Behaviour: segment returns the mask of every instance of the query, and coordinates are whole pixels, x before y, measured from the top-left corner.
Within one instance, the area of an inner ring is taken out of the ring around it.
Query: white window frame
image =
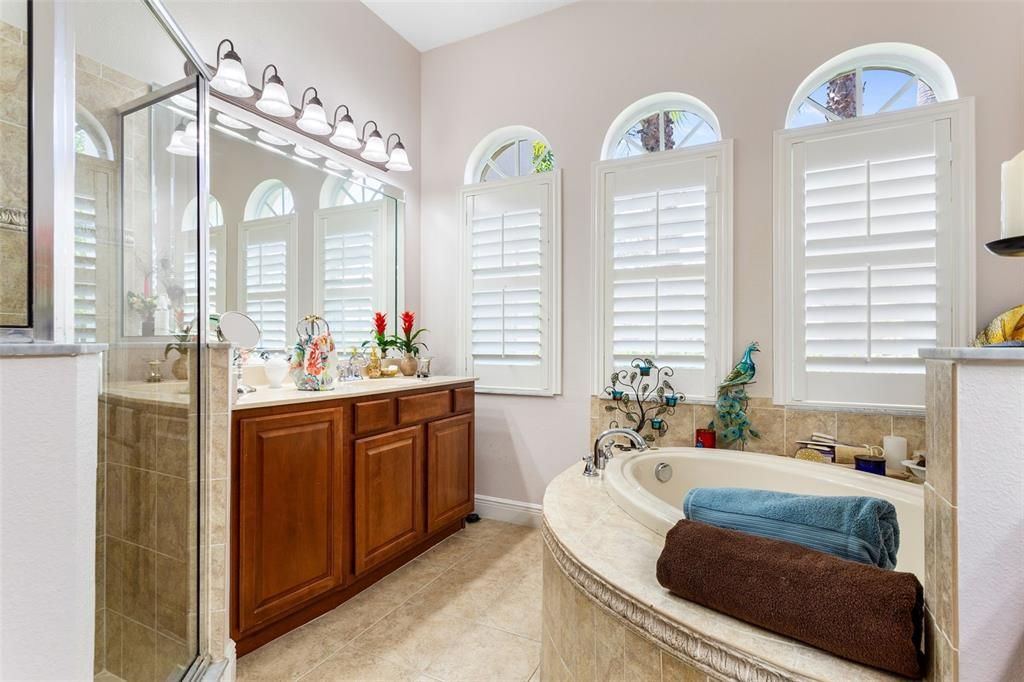
[[[954,346],[966,346],[971,339],[976,325],[975,296],[975,131],[973,97],[932,104],[905,110],[779,131],[774,136],[774,382],[774,402],[779,405],[836,408],[886,408],[921,414],[925,407],[913,405],[810,401],[795,398],[793,381],[796,364],[794,317],[800,291],[793,281],[793,213],[800,208],[793,205],[793,153],[795,145],[867,131],[949,119],[953,154],[950,181],[950,224],[954,226],[950,253],[938,257],[938,267],[953,273],[945,285],[954,287],[949,318],[953,321],[952,342]]]
[[[547,188],[550,201],[548,208],[550,219],[547,240],[548,251],[543,260],[549,273],[545,281],[547,288],[545,299],[550,313],[548,324],[548,341],[545,346],[547,355],[541,359],[546,366],[547,386],[539,389],[514,386],[490,386],[483,382],[477,382],[476,393],[541,396],[549,397],[561,394],[562,356],[562,199],[561,195],[562,177],[561,169],[556,168],[552,171],[522,177],[466,185],[460,189],[458,212],[461,221],[458,248],[460,268],[458,303],[458,339],[457,354],[461,371],[467,375],[472,373],[473,359],[471,348],[471,317],[472,289],[470,217],[466,209],[468,198],[519,185],[531,185]]]
[[[715,263],[705,263],[706,268],[714,268],[713,276],[705,281],[706,291],[715,291],[715,301],[706,312],[706,328],[705,361],[708,367],[708,376],[722,378],[732,353],[733,273],[733,140],[725,139],[719,142],[620,159],[611,159],[595,163],[593,169],[594,216],[592,242],[594,327],[595,352],[592,373],[592,395],[602,397],[612,371],[612,349],[609,340],[609,278],[610,270],[609,247],[611,234],[608,228],[608,176],[625,170],[675,164],[681,161],[715,158],[719,164],[718,187],[706,189],[708,193],[716,192],[718,196],[715,224],[706,226],[715,233]],[[674,386],[695,401],[714,401],[716,382],[711,380],[698,393],[680,385]]]
[[[297,324],[298,292],[298,225],[297,216],[293,213],[287,215],[240,222],[237,229],[236,254],[237,309],[243,312],[247,311],[246,250],[246,235],[248,231],[280,226],[286,230],[288,235],[286,262],[286,287],[285,346],[287,346]],[[277,348],[267,348],[261,337],[259,350],[282,350]]]
[[[501,147],[510,142],[518,142],[522,140],[530,140],[543,142],[549,151],[553,149],[547,138],[538,131],[527,126],[515,125],[497,129],[486,136],[479,142],[469,156],[464,175],[464,181],[467,186],[479,184],[488,184],[516,178],[513,177],[481,181],[481,176],[485,167],[489,165],[498,173],[502,173],[491,162],[492,155]],[[520,164],[517,148],[516,159],[517,177],[527,177],[533,174],[532,169],[525,174],[521,172]],[[557,157],[554,164],[557,170]]]
[[[392,270],[389,263],[389,254],[394,253],[394,248],[385,226],[393,219],[393,213],[382,193],[380,199],[319,209],[314,214],[314,251],[315,267],[312,271],[315,278],[313,285],[315,309],[323,313],[325,305],[324,238],[324,223],[334,216],[375,209],[380,211],[381,221],[374,231],[377,242],[374,247],[374,270],[375,276],[373,284],[374,293],[373,300],[374,311],[389,311],[388,301],[394,301],[395,285],[388,281],[378,281],[377,273],[386,273]],[[372,339],[372,322],[368,322],[366,333],[367,341]],[[333,334],[342,330],[332,330]]]

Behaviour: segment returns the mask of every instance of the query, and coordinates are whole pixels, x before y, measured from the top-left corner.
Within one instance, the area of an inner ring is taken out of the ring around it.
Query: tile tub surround
[[[678,679],[726,679],[763,682],[767,680],[895,680],[901,678],[836,657],[809,646],[734,619],[669,594],[655,579],[655,566],[665,540],[628,516],[605,492],[603,480],[582,477],[580,465],[574,465],[550,482],[545,494],[543,535],[545,544],[544,600],[545,618],[553,626],[544,630],[542,679],[590,679],[595,651],[622,651],[622,665],[649,672],[645,679],[657,680],[668,670],[681,669]],[[619,665],[616,652],[611,661],[597,658],[597,665]]]
[[[798,447],[793,441],[809,439],[812,433],[819,432],[837,437],[840,441],[859,444],[864,443],[881,446],[885,435],[896,435],[908,438],[907,453],[925,448],[925,417],[906,413],[883,413],[864,411],[837,411],[776,406],[768,398],[752,398],[748,411],[753,426],[763,434],[761,439],[750,439],[747,450],[771,454],[792,456]],[[664,417],[669,427],[665,436],[656,436],[655,444],[666,446],[694,446],[695,428],[705,428],[715,415],[714,405],[683,402],[677,408],[674,416]],[[592,395],[590,413],[591,441],[606,428],[614,413],[607,413],[604,408],[611,401]]]
[[[930,559],[925,584],[926,628],[936,646],[929,677],[938,680],[1024,679],[1024,643],[1020,638],[1020,615],[1024,610],[1024,579],[1019,568],[1024,564],[1024,468],[1017,445],[1024,440],[1024,350],[1017,348],[941,348],[920,352],[926,358],[928,417],[928,477],[925,487],[926,554]]]
[[[539,530],[484,519],[461,530],[339,607],[238,660],[237,675],[239,682],[301,680],[415,680],[430,681],[481,680],[536,681],[541,654],[541,581],[542,542]]]

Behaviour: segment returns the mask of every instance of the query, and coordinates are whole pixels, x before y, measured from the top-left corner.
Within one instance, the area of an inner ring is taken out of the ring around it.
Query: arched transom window
[[[292,192],[282,181],[275,179],[262,181],[253,191],[246,204],[245,213],[245,220],[255,220],[287,215],[295,212],[294,202]]]
[[[843,53],[823,64],[804,81],[791,102],[787,117],[787,129],[907,109],[957,97],[956,86],[949,68],[937,55],[917,46],[898,43],[882,43],[860,47]]]
[[[637,101],[618,116],[608,131],[602,151],[602,159],[615,159],[633,157],[649,153],[711,143],[721,140],[721,134],[717,119],[712,111],[699,99],[680,93],[661,93]]]
[[[383,198],[383,183],[378,180],[365,176],[343,171],[337,174],[331,174],[325,180],[321,188],[319,203],[320,208],[329,208],[363,203],[375,201]]]
[[[497,130],[484,138],[471,155],[466,174],[466,183],[486,182],[523,176],[550,171],[555,168],[555,158],[548,141],[537,131],[524,126],[512,126]]]

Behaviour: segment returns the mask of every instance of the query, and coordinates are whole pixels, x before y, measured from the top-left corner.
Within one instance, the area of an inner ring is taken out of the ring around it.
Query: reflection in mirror
[[[29,63],[28,0],[3,0],[0,4],[0,327],[27,327],[30,323],[31,285],[30,281],[29,192]]]
[[[280,351],[294,343],[294,327],[307,313],[325,317],[340,350],[359,346],[371,337],[373,313],[383,311],[394,322],[399,305],[398,263],[404,202],[398,189],[347,165],[342,154],[331,155],[327,149],[214,96],[211,100],[211,206],[216,205],[216,218],[210,215],[209,294],[212,310],[235,309],[249,315],[262,330],[259,350]]]

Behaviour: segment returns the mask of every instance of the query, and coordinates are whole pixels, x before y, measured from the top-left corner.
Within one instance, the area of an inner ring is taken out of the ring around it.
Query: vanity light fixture
[[[210,82],[210,86],[223,93],[237,97],[250,97],[255,93],[249,84],[239,56],[234,50],[232,40],[224,39],[218,44],[217,53],[217,69],[213,78]],[[229,49],[221,56],[221,49],[226,43]]]
[[[294,150],[295,154],[301,157],[308,159],[316,159],[321,158],[321,155],[311,150],[299,145],[296,145]]]
[[[195,122],[192,121],[186,124],[182,123],[173,131],[171,140],[169,144],[165,150],[173,155],[193,157],[197,156],[197,128]]]
[[[363,127],[363,139],[365,140],[361,156],[366,160],[379,163],[388,161],[388,155],[384,140],[380,133],[377,124],[371,120],[365,123]],[[367,138],[366,134],[367,126],[372,124],[373,130]]]
[[[329,140],[331,144],[343,149],[358,149],[361,145],[357,131],[347,105],[339,105],[334,112],[334,118],[335,124],[334,131]],[[339,119],[338,114],[343,107],[346,113]]]
[[[279,76],[276,65],[270,63],[263,71],[263,86],[262,95],[255,105],[259,110],[275,117],[290,117],[294,115],[294,110],[290,103],[282,80]],[[268,77],[268,72],[273,68],[273,74]]]
[[[311,86],[303,92],[301,113],[296,125],[302,130],[313,135],[326,135],[331,133],[332,127],[327,121],[322,102],[319,98],[316,88]],[[312,96],[306,101],[306,95],[312,90]]]
[[[257,133],[258,138],[271,145],[278,146],[287,146],[290,141],[276,136],[263,130],[258,130]]]
[[[349,169],[345,166],[337,162],[332,159],[327,159],[324,164],[329,168],[338,171],[344,171]]]
[[[226,127],[238,130],[246,130],[251,129],[251,126],[235,118],[223,113],[218,113],[216,117],[218,122]]]
[[[401,141],[400,135],[396,133],[392,133],[387,138],[386,149],[390,142],[392,137],[397,138],[393,147],[391,147],[386,166],[388,170],[398,171],[402,172],[407,171],[411,171],[412,167],[409,161],[407,153]]]

